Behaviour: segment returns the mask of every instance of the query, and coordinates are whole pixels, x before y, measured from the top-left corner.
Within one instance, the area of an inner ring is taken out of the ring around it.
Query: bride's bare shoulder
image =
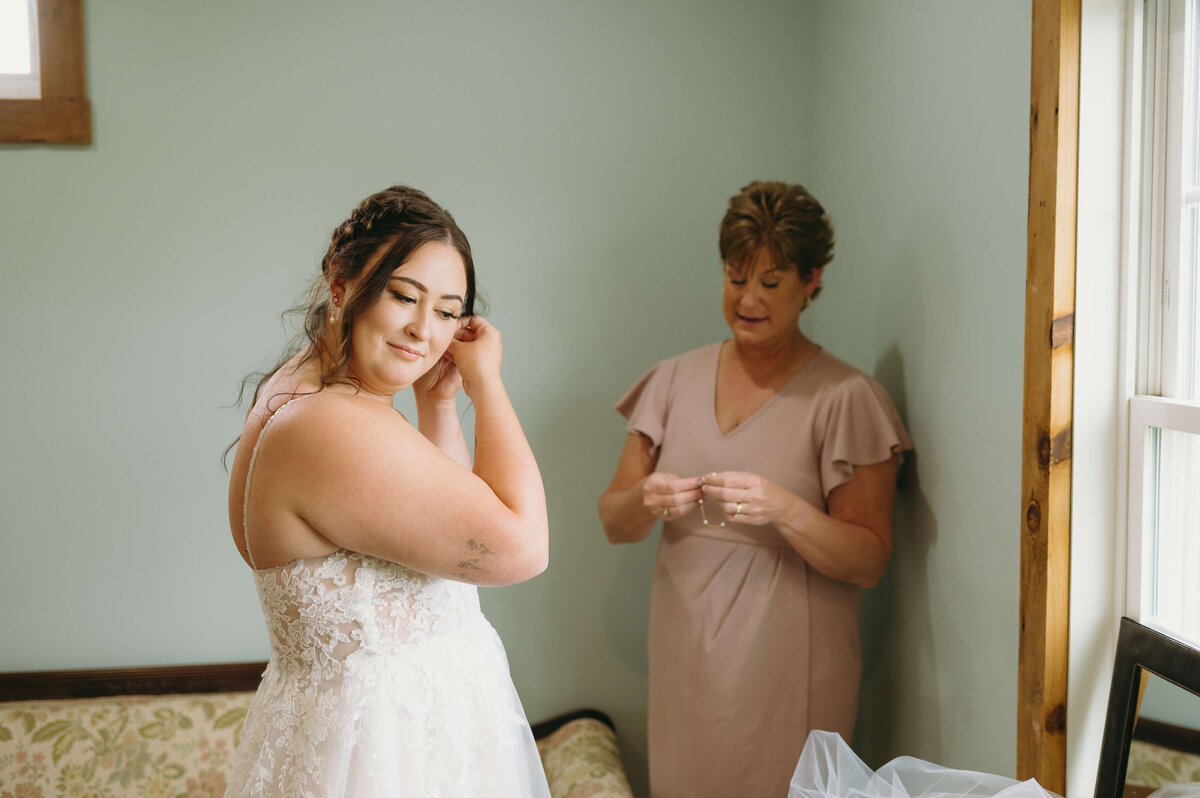
[[[284,396],[267,410],[271,415],[279,414],[278,424],[293,427],[320,429],[328,427],[342,428],[354,424],[365,424],[372,427],[379,424],[391,425],[403,421],[403,417],[390,405],[367,396],[347,392],[326,389],[318,391]],[[287,410],[281,413],[283,405],[287,405]]]
[[[396,461],[410,470],[438,451],[390,405],[365,396],[323,390],[294,400],[286,409],[277,412],[267,432],[268,445],[259,456],[264,467],[302,492],[312,490],[337,494],[352,490],[363,481],[363,470],[387,472]],[[411,475],[405,470],[401,476],[406,478]]]
[[[343,416],[359,416],[384,421],[394,412],[390,405],[362,394],[351,385],[337,383],[323,386],[318,364],[302,352],[280,367],[261,388],[247,416],[247,430],[260,429],[279,413],[278,421],[273,421],[273,426],[294,426],[284,423],[284,417],[302,418],[306,424],[323,425],[329,423],[338,423]],[[288,408],[286,412],[280,413],[284,406]]]

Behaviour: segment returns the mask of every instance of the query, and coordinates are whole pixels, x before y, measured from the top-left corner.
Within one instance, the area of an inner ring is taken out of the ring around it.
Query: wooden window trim
[[[1017,778],[1035,778],[1044,788],[1066,795],[1066,733],[1068,657],[1074,352],[1081,0],[1033,0],[1030,149],[1022,470],[1019,661],[1017,723]]]
[[[82,0],[38,0],[37,7],[41,99],[0,99],[0,143],[50,143],[91,144],[90,104],[87,98],[85,68]]]

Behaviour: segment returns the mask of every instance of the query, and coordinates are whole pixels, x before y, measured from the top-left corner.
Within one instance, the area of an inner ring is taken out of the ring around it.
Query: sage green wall
[[[286,340],[277,319],[316,271],[330,231],[364,195],[398,181],[420,186],[452,210],[472,240],[492,319],[505,335],[505,377],[545,474],[553,536],[551,568],[528,585],[484,592],[485,607],[506,643],[515,680],[532,720],[587,704],[614,716],[635,786],[645,785],[646,602],[653,545],[616,549],[606,543],[593,510],[625,437],[612,403],[653,361],[722,335],[715,230],[727,197],[755,175],[804,176],[809,170],[808,5],[781,0],[614,2],[217,2],[86,4],[86,42],[95,142],[89,147],[0,147],[0,329],[4,400],[0,424],[0,517],[6,566],[0,612],[0,670],[208,662],[266,658],[266,638],[251,580],[228,538],[221,451],[241,427],[239,411],[227,409],[245,372],[269,364]]]
[[[614,715],[635,787],[645,794],[645,622],[653,542],[615,549],[606,544],[593,511],[624,438],[611,404],[651,362],[721,336],[715,230],[727,197],[750,178],[775,177],[808,183],[834,216],[840,240],[825,292],[804,323],[826,347],[882,379],[904,413],[919,450],[897,506],[897,557],[883,585],[868,595],[866,677],[859,746],[872,765],[903,752],[962,767],[1010,773],[1014,762],[1019,464],[1028,73],[1029,3],[864,0],[563,3],[235,3],[87,5],[86,31],[95,141],[90,147],[0,147],[0,329],[5,387],[0,429],[0,516],[7,567],[0,610],[0,670],[241,660],[266,657],[265,637],[250,579],[228,540],[220,452],[240,427],[230,403],[243,373],[269,363],[285,341],[277,318],[314,274],[331,228],[366,194],[398,180],[422,187],[454,212],[472,239],[492,318],[505,334],[505,376],[545,473],[553,535],[551,569],[527,585],[483,592],[486,609],[507,644],[515,680],[532,720],[587,704]]]
[[[955,767],[1012,775],[1015,770],[1019,585],[1020,453],[1022,401],[1031,3],[984,0],[816,2],[812,145],[816,157],[809,182],[837,223],[837,252],[808,324],[819,342],[881,380],[901,410],[916,445],[897,504],[894,558],[883,583],[865,596],[864,688],[856,746],[871,766],[903,753]]]
[[[1138,717],[1156,720],[1196,730],[1200,728],[1200,697],[1186,689],[1155,674],[1151,674],[1146,683],[1146,689],[1138,711]]]

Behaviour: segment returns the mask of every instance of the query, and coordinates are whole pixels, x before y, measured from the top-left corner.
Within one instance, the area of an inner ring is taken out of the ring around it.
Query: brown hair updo
[[[451,215],[418,189],[396,185],[366,198],[354,209],[349,218],[333,231],[330,244],[321,264],[322,276],[315,281],[304,322],[304,331],[314,353],[320,357],[322,385],[340,381],[350,358],[350,333],[358,316],[378,302],[392,274],[422,245],[433,242],[445,243],[455,248],[464,263],[467,286],[462,315],[473,316],[476,292],[473,259],[468,240]],[[360,283],[341,310],[335,326],[325,323],[331,313],[328,285],[336,279],[349,280],[362,278]],[[380,255],[368,273],[363,271],[375,255]]]
[[[730,198],[728,208],[720,224],[719,249],[722,262],[736,271],[744,271],[758,252],[765,248],[769,253],[775,267],[793,266],[803,281],[809,280],[815,270],[821,268],[831,261],[834,238],[832,224],[823,207],[803,186],[776,181],[754,181],[742,188],[739,193]],[[814,298],[821,292],[819,287],[811,294]]]
[[[301,349],[307,347],[307,352],[298,365],[318,358],[321,387],[336,383],[355,383],[345,375],[351,352],[351,331],[357,318],[379,301],[392,274],[422,245],[433,242],[449,244],[461,255],[465,270],[467,286],[462,315],[474,315],[476,299],[475,271],[469,242],[451,215],[423,192],[403,185],[397,185],[366,197],[332,233],[330,244],[321,262],[321,275],[314,280],[305,301],[291,310],[303,314],[302,332],[298,334],[274,368],[261,375],[254,394],[255,402],[263,385]],[[332,324],[328,322],[331,310],[329,286],[336,279],[360,281]]]

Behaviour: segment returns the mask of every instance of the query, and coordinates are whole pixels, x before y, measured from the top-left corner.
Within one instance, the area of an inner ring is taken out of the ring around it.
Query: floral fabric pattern
[[[143,696],[73,700],[0,703],[0,798],[102,797],[177,798],[222,798],[245,717],[253,693],[229,693],[188,696]]]
[[[220,798],[225,795],[246,715],[255,693],[220,693],[214,694],[127,697],[0,703],[0,798],[127,798]],[[536,742],[554,798],[632,798],[612,729],[597,720],[579,718]]]
[[[567,723],[537,742],[552,796],[556,798],[632,798],[632,792],[621,762],[615,734],[606,724],[590,718],[581,718]]]
[[[1192,754],[1156,745],[1139,740],[1133,740],[1131,744],[1126,773],[1126,784],[1157,789],[1167,785],[1200,782],[1200,755]]]

